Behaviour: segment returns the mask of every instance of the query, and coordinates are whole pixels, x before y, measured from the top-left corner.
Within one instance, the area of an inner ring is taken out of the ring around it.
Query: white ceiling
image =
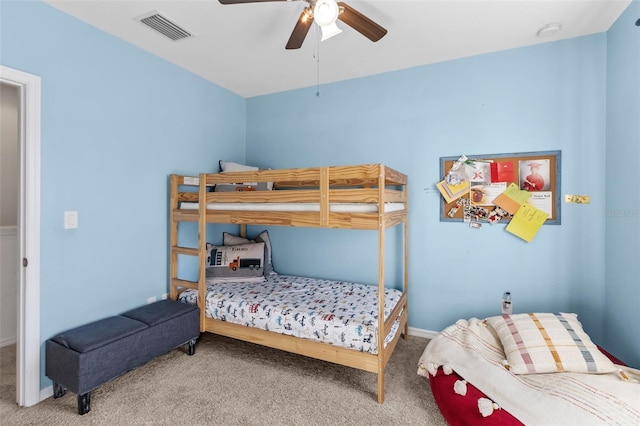
[[[285,45],[306,3],[302,0],[223,5],[216,0],[46,0],[48,4],[94,26],[114,35],[244,97],[249,97],[354,78],[481,54],[607,31],[632,0],[466,0],[344,0],[351,6],[387,29],[389,33],[375,44],[339,20],[342,34],[320,43],[316,24],[312,26],[302,47],[297,50],[285,50]],[[153,11],[159,12],[196,36],[177,41],[171,40],[133,19]],[[542,38],[536,36],[537,30],[549,23],[560,23],[563,29],[554,36]]]

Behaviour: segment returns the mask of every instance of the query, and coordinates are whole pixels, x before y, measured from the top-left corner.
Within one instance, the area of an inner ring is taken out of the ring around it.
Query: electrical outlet
[[[161,297],[163,299],[161,300],[166,300],[168,298],[168,294],[167,293],[163,293]]]
[[[154,296],[152,296],[147,299],[147,303],[150,304],[156,302],[156,297]]]
[[[78,228],[78,212],[76,211],[65,211],[64,214],[64,229],[74,229]]]
[[[506,315],[511,315],[512,313],[512,304],[511,293],[509,292],[505,292],[502,299],[501,304],[501,314]]]

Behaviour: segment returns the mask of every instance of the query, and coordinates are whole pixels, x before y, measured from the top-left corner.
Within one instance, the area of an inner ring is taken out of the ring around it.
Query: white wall
[[[0,200],[0,226],[17,226],[18,180],[19,167],[18,140],[19,119],[18,88],[7,84],[0,84]]]
[[[18,258],[17,230],[15,226],[12,227],[4,226],[0,228],[0,257],[1,261],[0,268],[0,347],[11,344],[16,343],[17,327],[17,307],[18,269],[17,271]]]
[[[18,89],[13,86],[0,83],[0,213],[0,346],[16,343],[17,318],[18,258],[17,229],[19,159],[18,143],[19,115]]]

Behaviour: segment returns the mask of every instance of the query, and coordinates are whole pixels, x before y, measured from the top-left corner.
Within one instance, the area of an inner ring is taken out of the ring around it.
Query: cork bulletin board
[[[548,151],[513,153],[480,155],[467,155],[464,163],[459,161],[462,156],[440,157],[440,174],[442,179],[449,179],[451,174],[461,174],[461,179],[469,182],[464,195],[450,201],[441,196],[440,221],[447,222],[465,222],[465,209],[459,207],[463,198],[468,208],[491,212],[497,208],[493,200],[508,189],[518,191],[528,191],[530,197],[527,202],[548,214],[545,224],[557,225],[561,224],[561,151]],[[511,216],[501,217],[501,222],[509,223]],[[467,210],[467,220],[470,215]],[[451,170],[455,164],[455,171]]]

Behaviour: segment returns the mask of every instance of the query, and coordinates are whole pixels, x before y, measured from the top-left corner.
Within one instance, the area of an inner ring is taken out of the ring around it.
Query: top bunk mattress
[[[242,211],[271,211],[294,212],[320,212],[320,203],[301,203],[297,202],[291,203],[275,203],[268,202],[264,203],[207,203],[207,210]],[[371,213],[378,212],[378,205],[375,203],[330,203],[329,208],[330,212],[341,213]],[[384,212],[387,213],[404,210],[404,203],[396,202],[390,202],[384,204]],[[200,203],[182,202],[179,208],[187,210],[197,210]]]
[[[378,352],[378,286],[330,280],[282,275],[274,273],[267,276],[265,282],[218,282],[211,278],[207,278],[206,317],[274,332],[331,344],[373,354]],[[400,291],[393,289],[385,289],[384,302],[385,321],[402,296]],[[178,300],[196,305],[198,291],[189,289],[181,293]],[[385,340],[384,347],[392,340],[399,326],[397,320]]]

